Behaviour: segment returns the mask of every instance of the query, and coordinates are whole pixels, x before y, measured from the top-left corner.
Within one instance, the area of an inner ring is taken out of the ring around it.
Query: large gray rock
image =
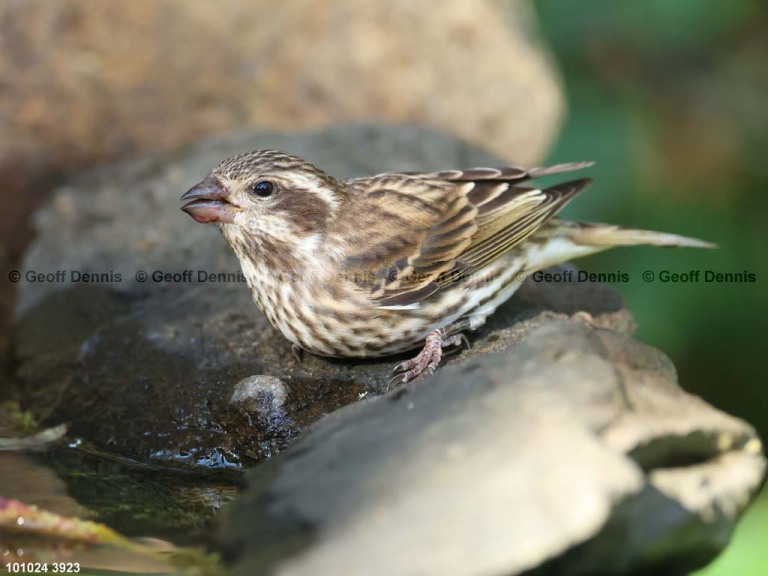
[[[751,426],[720,412],[677,387],[675,369],[665,355],[615,330],[595,328],[573,321],[549,321],[531,331],[511,350],[444,369],[431,379],[411,385],[407,391],[361,402],[327,416],[286,452],[248,473],[249,489],[232,505],[221,534],[234,574],[325,575],[461,575],[683,573],[709,562],[727,543],[737,519],[760,485],[765,465],[760,442]]]
[[[47,423],[68,422],[70,431],[106,449],[129,457],[197,467],[236,467],[273,455],[318,417],[357,399],[362,393],[382,391],[388,381],[393,359],[365,363],[324,360],[307,355],[301,364],[294,358],[289,345],[257,311],[243,282],[198,282],[198,273],[238,273],[239,264],[216,227],[196,224],[179,209],[178,197],[225,157],[240,151],[263,147],[279,148],[299,154],[341,178],[398,169],[410,170],[493,164],[498,161],[456,140],[414,127],[353,126],[300,135],[247,133],[211,140],[185,152],[106,168],[88,174],[57,191],[48,207],[36,215],[37,238],[25,257],[16,309],[19,327],[16,348],[18,372],[30,408]],[[584,309],[605,325],[629,331],[633,321],[616,294],[607,288],[576,283],[562,286],[541,285],[509,303],[473,341],[472,350],[450,357],[451,362],[511,346],[530,325],[559,313],[561,318]],[[236,385],[248,377],[281,379],[280,401],[243,384],[231,404]],[[73,282],[72,272],[107,275],[103,282]],[[52,282],[27,281],[26,274],[51,274]],[[153,281],[154,272],[179,275],[176,281]],[[147,281],[136,280],[138,272],[147,272]],[[250,401],[242,395],[248,389],[254,394]]]

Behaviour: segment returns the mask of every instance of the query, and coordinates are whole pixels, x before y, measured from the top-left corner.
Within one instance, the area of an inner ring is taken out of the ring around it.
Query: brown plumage
[[[526,170],[515,167],[441,171],[429,173],[392,173],[340,181],[295,156],[272,150],[257,150],[226,159],[181,199],[191,201],[182,208],[199,222],[217,222],[238,256],[255,302],[275,327],[296,346],[316,354],[339,357],[368,357],[392,354],[425,345],[418,357],[397,366],[398,376],[404,382],[437,368],[443,347],[460,344],[460,331],[479,328],[493,311],[513,294],[526,275],[557,263],[619,245],[647,245],[712,247],[708,243],[671,234],[623,229],[609,225],[576,223],[558,220],[552,217],[592,181],[583,177],[541,190],[530,182],[536,177],[584,169],[592,163],[576,163]]]

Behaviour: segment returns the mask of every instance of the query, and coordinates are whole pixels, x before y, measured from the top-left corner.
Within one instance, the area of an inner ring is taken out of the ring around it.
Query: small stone
[[[244,412],[268,417],[282,411],[288,395],[288,389],[285,383],[277,377],[266,375],[254,375],[237,382],[229,403]]]

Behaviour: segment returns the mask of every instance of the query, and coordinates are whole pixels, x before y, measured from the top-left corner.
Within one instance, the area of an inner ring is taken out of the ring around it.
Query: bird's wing
[[[389,308],[411,308],[443,288],[480,269],[526,239],[589,183],[588,179],[571,181],[542,190],[519,184],[532,178],[586,167],[591,163],[580,163],[525,170],[513,167],[499,169],[481,168],[424,173],[385,174],[348,181],[349,186],[357,191],[358,200],[351,207],[359,212],[346,221],[355,222],[357,238],[366,229],[368,238],[347,250],[346,268],[361,288],[368,290],[378,306]]]
[[[388,174],[348,182],[357,196],[348,207],[353,213],[336,221],[345,222],[349,230],[336,229],[340,239],[348,239],[345,260],[345,274],[362,288],[370,292],[371,298],[378,306],[395,308],[412,307],[439,289],[438,279],[455,267],[457,259],[469,245],[477,230],[477,209],[472,206],[460,186],[447,182],[400,175]],[[355,238],[355,243],[349,243],[349,238]]]

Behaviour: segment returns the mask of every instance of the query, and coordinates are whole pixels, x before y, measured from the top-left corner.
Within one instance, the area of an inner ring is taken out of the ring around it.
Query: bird
[[[563,220],[554,216],[593,181],[589,178],[574,178],[548,187],[536,186],[536,178],[583,170],[594,162],[574,162],[527,169],[519,167],[452,169],[428,172],[392,172],[345,180],[337,179],[299,157],[278,150],[262,149],[238,154],[222,161],[200,182],[181,196],[182,210],[199,223],[216,223],[238,258],[254,302],[272,324],[297,350],[334,358],[376,358],[420,349],[416,355],[394,366],[393,381],[403,383],[435,373],[445,350],[466,344],[465,332],[478,330],[495,310],[512,296],[527,276],[545,268],[617,246],[644,245],[713,248],[711,243],[675,234],[620,227],[616,225]]]

